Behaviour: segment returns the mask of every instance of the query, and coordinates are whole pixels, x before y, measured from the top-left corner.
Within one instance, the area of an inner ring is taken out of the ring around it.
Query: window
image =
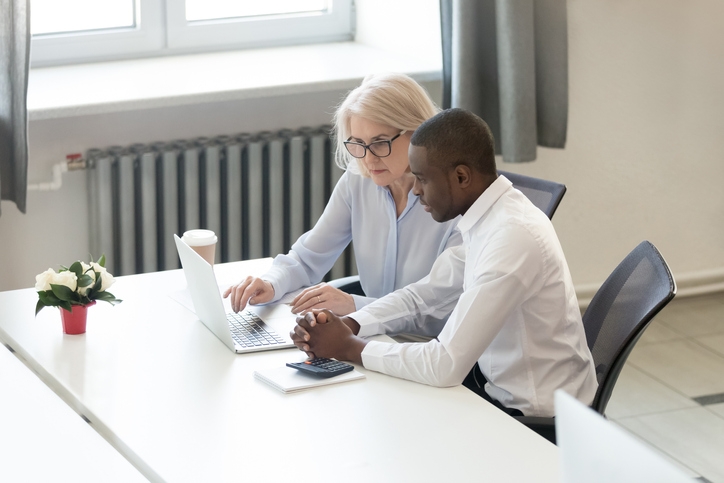
[[[102,3],[92,0],[74,0],[60,2],[56,0],[32,0],[32,34],[37,35],[58,34],[76,32],[122,28],[135,28],[135,6],[132,1],[124,0],[106,0]],[[81,10],[86,13],[81,16],[72,14]]]
[[[34,67],[57,64],[150,56],[167,54],[332,41],[350,40],[352,36],[352,0],[102,0],[33,0],[31,12],[32,49],[31,60]]]

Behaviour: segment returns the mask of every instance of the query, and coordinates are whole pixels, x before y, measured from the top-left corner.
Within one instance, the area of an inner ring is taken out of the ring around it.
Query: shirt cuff
[[[348,315],[349,317],[356,321],[360,327],[358,334],[359,337],[367,337],[383,333],[379,331],[380,325],[374,316],[364,311],[358,311]]]
[[[376,341],[368,341],[361,354],[363,366],[367,369],[379,372],[384,373],[384,357],[390,344],[388,343]]]
[[[377,300],[376,298],[363,296],[352,294],[353,299],[355,304],[355,310],[358,311],[360,310],[367,305]]]
[[[288,291],[288,284],[282,283],[285,278],[283,271],[273,266],[269,271],[260,277],[261,279],[270,283],[274,290],[274,297],[266,304],[270,304],[275,302],[282,298]]]

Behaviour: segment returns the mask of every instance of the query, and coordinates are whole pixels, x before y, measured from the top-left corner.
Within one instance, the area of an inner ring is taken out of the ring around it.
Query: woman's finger
[[[292,313],[301,313],[312,309],[313,308],[320,308],[324,305],[324,300],[322,297],[321,292],[318,291],[309,293],[307,298],[300,300],[296,305],[292,305],[291,309]]]
[[[324,284],[319,284],[308,287],[301,292],[292,300],[291,305],[294,305],[300,301],[306,300],[306,299],[310,297],[310,292],[316,291]]]

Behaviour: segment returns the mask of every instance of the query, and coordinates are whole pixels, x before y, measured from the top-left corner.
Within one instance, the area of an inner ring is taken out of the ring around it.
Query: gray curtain
[[[28,142],[27,141],[27,95],[30,40],[30,17],[28,0],[0,0],[0,199],[14,201],[20,211],[25,213],[26,207]]]
[[[566,139],[568,104],[567,19],[566,0],[440,0],[443,56],[443,107],[461,107],[471,110],[487,121],[495,137],[497,153],[507,162],[522,162],[535,160],[537,145],[563,149]]]

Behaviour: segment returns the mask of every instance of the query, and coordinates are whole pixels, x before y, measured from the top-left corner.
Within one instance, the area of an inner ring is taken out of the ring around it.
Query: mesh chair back
[[[511,181],[515,188],[519,190],[531,200],[534,205],[540,209],[551,219],[566,191],[566,186],[560,183],[504,171],[497,171]]]
[[[596,293],[583,316],[583,322],[588,344],[594,360],[599,387],[591,407],[603,414],[621,370],[629,354],[647,326],[656,314],[676,295],[676,285],[669,268],[662,256],[652,243],[644,241],[635,248],[616,268]]]

